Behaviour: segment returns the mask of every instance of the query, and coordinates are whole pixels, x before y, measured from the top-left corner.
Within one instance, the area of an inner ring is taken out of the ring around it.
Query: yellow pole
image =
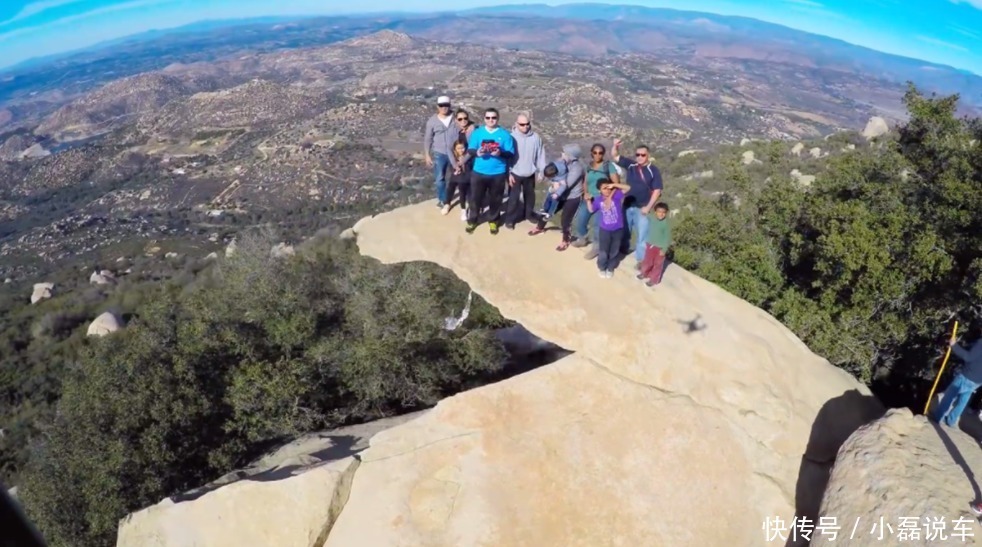
[[[941,376],[948,361],[951,351],[951,346],[950,343],[938,374],[935,380],[925,406],[924,410],[924,414],[927,415],[930,404],[933,398],[934,393]],[[955,340],[958,326],[958,323],[956,319],[952,333],[951,340]]]

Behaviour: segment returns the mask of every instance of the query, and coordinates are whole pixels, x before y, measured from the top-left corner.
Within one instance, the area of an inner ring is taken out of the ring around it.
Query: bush
[[[168,284],[142,306],[125,330],[91,344],[80,356],[78,369],[66,377],[58,415],[34,449],[21,489],[26,508],[52,545],[108,545],[114,542],[118,520],[128,513],[208,481],[246,463],[267,445],[297,434],[424,407],[499,371],[505,352],[491,330],[503,321],[484,301],[475,298],[472,317],[453,333],[443,329],[443,319],[459,309],[469,289],[445,270],[424,263],[387,266],[359,255],[350,243],[323,239],[308,252],[277,260],[269,255],[274,239],[269,234],[239,239],[236,255],[205,271],[188,291]]]

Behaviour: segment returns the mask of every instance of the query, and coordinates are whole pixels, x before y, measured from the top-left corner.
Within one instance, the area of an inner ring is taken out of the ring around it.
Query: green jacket
[[[659,220],[653,213],[649,218],[648,231],[645,239],[646,243],[652,246],[666,251],[671,245],[671,225],[669,219]]]

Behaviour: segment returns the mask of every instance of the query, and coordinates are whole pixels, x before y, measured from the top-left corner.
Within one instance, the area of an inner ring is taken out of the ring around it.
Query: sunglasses
[[[496,120],[499,118],[496,116],[486,116],[485,119],[488,120]]]
[[[647,157],[648,155],[649,154],[643,153],[636,153],[636,157]]]
[[[468,121],[468,118],[466,117],[459,117],[455,120],[460,121]]]
[[[516,124],[520,127],[525,127],[530,125],[530,123],[518,123]]]
[[[605,152],[602,150],[593,150],[592,149],[591,154],[596,155],[603,155]]]
[[[442,108],[448,108],[452,105],[444,103],[446,104],[439,104],[438,106]]]

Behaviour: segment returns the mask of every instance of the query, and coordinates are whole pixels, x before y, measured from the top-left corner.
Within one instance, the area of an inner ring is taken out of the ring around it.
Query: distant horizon
[[[878,52],[943,67],[982,78],[982,55],[972,55],[982,49],[982,26],[982,0],[939,0],[910,0],[904,4],[897,0],[859,0],[848,5],[868,4],[879,7],[873,13],[877,18],[883,10],[893,12],[897,26],[914,24],[921,34],[897,36],[869,31],[864,37],[878,36],[881,45],[902,44],[907,47],[878,47],[867,40],[850,39],[847,21],[862,23],[861,19],[844,15],[835,6],[847,0],[754,0],[738,3],[734,0],[689,0],[683,8],[668,0],[650,0],[646,2],[556,2],[463,0],[448,10],[445,3],[434,0],[409,0],[401,3],[385,2],[371,10],[345,8],[337,5],[325,8],[318,0],[286,0],[277,7],[260,5],[260,0],[214,0],[209,3],[187,0],[15,0],[0,8],[0,65],[0,73],[5,73],[27,64],[43,63],[52,57],[61,58],[152,32],[167,33],[201,23],[233,23],[265,18],[300,19],[336,16],[353,17],[392,14],[420,16],[489,7],[584,5],[633,6],[645,8],[661,8],[723,16],[739,16],[837,40]],[[946,23],[943,39],[931,36],[921,23],[927,15],[917,11],[933,1],[932,13],[946,9],[960,17]],[[823,17],[840,22],[841,32],[823,32],[813,28],[828,24],[819,22]],[[78,28],[78,32],[65,33],[57,29],[65,26]],[[785,20],[801,20],[801,14],[806,16],[801,24],[790,24]],[[775,3],[787,9],[784,13],[774,9]],[[62,39],[51,41],[51,35],[59,33]],[[78,27],[81,21],[88,21],[88,28]]]

